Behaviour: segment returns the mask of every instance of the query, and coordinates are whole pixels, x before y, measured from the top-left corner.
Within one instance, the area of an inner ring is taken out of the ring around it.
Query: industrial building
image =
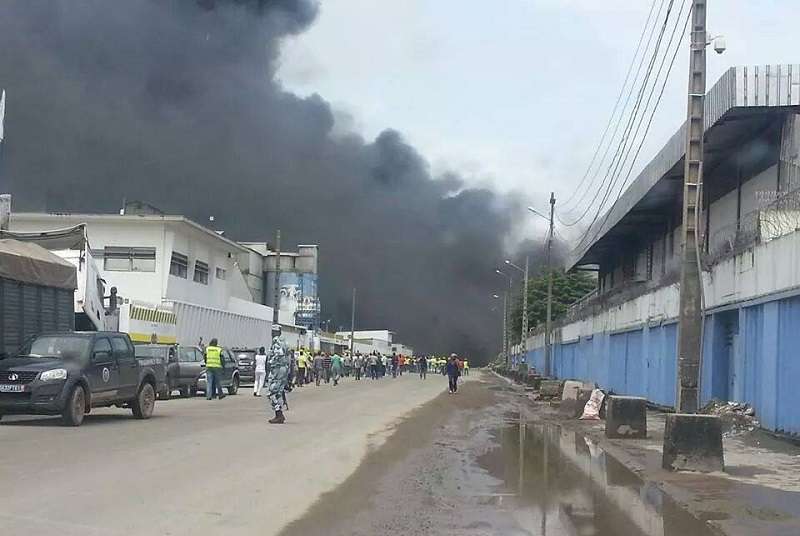
[[[751,403],[764,428],[796,434],[800,432],[800,414],[794,410],[793,393],[800,380],[800,358],[798,354],[800,327],[800,114],[800,64],[736,67],[726,72],[707,94],[701,231],[703,295],[705,316],[701,373],[701,403],[713,398]],[[566,316],[554,324],[552,360],[554,376],[592,381],[619,394],[638,395],[664,406],[676,405],[677,336],[685,134],[685,124],[645,167],[606,214],[589,229],[586,239],[576,246],[566,269],[589,269],[598,272],[597,290],[571,307]],[[540,330],[527,341],[529,352],[516,358],[544,371],[544,335]]]
[[[170,306],[177,317],[177,341],[184,344],[196,344],[202,336],[206,343],[213,335],[223,344],[233,346],[268,346],[274,312],[267,298],[269,286],[265,281],[274,275],[274,253],[264,244],[249,246],[229,239],[222,234],[182,216],[158,214],[153,211],[129,210],[119,214],[77,214],[13,213],[8,227],[13,232],[43,232],[85,225],[92,256],[97,264],[100,275],[109,287],[116,287],[123,301]],[[313,295],[301,296],[296,289],[287,290],[278,314],[288,342],[291,346],[312,344],[311,336],[316,323],[306,315],[306,324],[297,324],[298,302],[312,304],[318,315],[319,305],[316,293],[317,246],[304,246],[300,252],[282,252],[281,281],[302,271],[304,277],[314,279]]]

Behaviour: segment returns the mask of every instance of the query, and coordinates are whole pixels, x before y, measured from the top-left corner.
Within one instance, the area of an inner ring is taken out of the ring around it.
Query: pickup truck
[[[64,425],[79,426],[92,408],[112,406],[129,408],[137,419],[149,419],[154,409],[158,385],[154,369],[138,361],[135,356],[134,347],[127,334],[119,332],[66,332],[38,335],[29,340],[16,357],[0,360],[0,417],[14,414],[61,415]]]

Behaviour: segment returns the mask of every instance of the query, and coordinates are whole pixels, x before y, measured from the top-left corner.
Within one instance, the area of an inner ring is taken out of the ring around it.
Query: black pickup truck
[[[152,415],[159,386],[155,369],[137,361],[134,352],[134,347],[127,334],[118,332],[67,332],[39,335],[27,342],[17,357],[0,359],[0,416],[17,414],[61,415],[64,424],[78,427],[92,408],[110,406],[130,408],[136,418],[147,419]]]

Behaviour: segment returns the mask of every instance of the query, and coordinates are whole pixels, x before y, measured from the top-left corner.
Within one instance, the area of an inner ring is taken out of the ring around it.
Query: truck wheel
[[[155,391],[153,385],[150,383],[143,383],[140,387],[139,391],[135,399],[131,403],[131,408],[134,416],[138,419],[149,419],[152,415],[155,404]]]
[[[62,412],[62,421],[65,426],[80,426],[83,422],[86,409],[86,396],[84,388],[76,384],[67,398],[66,404]]]
[[[238,391],[240,383],[239,377],[238,376],[234,376],[234,377],[231,384],[228,388],[227,390],[229,395],[236,395]]]
[[[159,399],[165,400],[169,400],[171,398],[172,388],[172,384],[169,378],[167,378],[166,381],[166,385],[163,392],[159,394]]]

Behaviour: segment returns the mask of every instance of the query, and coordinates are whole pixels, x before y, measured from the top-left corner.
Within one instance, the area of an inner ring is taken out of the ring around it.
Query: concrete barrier
[[[662,457],[662,465],[664,469],[675,471],[685,470],[703,472],[724,471],[724,462],[721,421],[718,416],[691,414],[669,414],[666,419]]]
[[[609,438],[619,438],[642,439],[647,437],[647,400],[639,397],[609,396],[606,407],[606,426],[605,435]]]
[[[562,394],[563,382],[559,380],[542,380],[540,386],[540,396],[543,398],[556,398],[560,399]]]

